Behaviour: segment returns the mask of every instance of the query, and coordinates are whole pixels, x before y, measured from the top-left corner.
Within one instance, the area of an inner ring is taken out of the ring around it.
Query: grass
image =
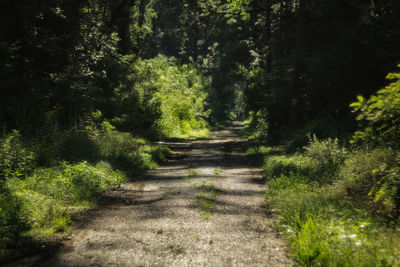
[[[205,195],[204,193],[199,193],[201,194],[196,195],[196,202],[198,206],[201,211],[201,215],[200,215],[204,220],[208,220],[210,218],[212,210],[213,209],[215,205],[214,202],[216,195],[217,194],[214,194],[210,196]]]
[[[216,176],[218,176],[222,174],[223,173],[223,169],[220,167],[218,167],[214,169],[213,172]]]
[[[173,136],[174,138],[183,139],[195,139],[204,138],[208,138],[210,133],[209,129],[205,128],[201,128],[203,129],[190,129],[187,133],[183,133]]]
[[[195,234],[191,236],[193,239],[198,240],[200,239],[200,235],[199,234]]]
[[[169,244],[168,248],[175,254],[183,254],[184,252],[184,248],[183,248],[178,245],[172,243],[170,244]]]
[[[246,154],[251,164],[254,165],[258,166],[263,164],[265,157],[273,155],[277,155],[281,154],[285,150],[281,147],[273,147],[267,146],[269,147],[264,146],[255,145],[251,146],[246,150]]]
[[[71,219],[74,215],[91,207],[100,199],[104,192],[114,189],[143,171],[157,167],[157,163],[165,160],[170,152],[169,148],[150,145],[146,140],[134,137],[127,133],[112,131],[95,135],[80,130],[80,132],[69,132],[61,135],[56,145],[52,143],[38,145],[34,150],[27,150],[24,143],[18,139],[20,135],[16,134],[0,141],[0,260],[13,258],[13,253],[8,247],[15,248],[29,246],[32,241],[39,241],[49,238],[54,234],[62,233],[70,229]],[[39,163],[45,167],[37,167]],[[66,158],[70,161],[61,161]]]
[[[168,188],[165,190],[165,194],[170,195],[176,195],[181,193],[181,190],[176,188],[175,189],[173,188]]]
[[[191,168],[188,169],[188,174],[190,177],[197,176],[199,174],[195,169]]]
[[[267,206],[277,217],[277,228],[287,241],[292,255],[300,266],[400,266],[399,248],[400,244],[400,234],[397,227],[388,227],[387,222],[373,215],[365,202],[348,195],[346,188],[347,180],[339,175],[339,170],[343,163],[345,151],[325,144],[316,144],[312,153],[308,152],[289,155],[271,155],[265,159],[263,169],[268,189],[266,193]],[[318,153],[326,155],[322,158],[318,157]],[[333,149],[335,153],[326,152]]]

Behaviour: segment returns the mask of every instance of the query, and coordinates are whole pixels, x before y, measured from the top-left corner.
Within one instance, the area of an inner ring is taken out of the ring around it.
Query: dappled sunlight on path
[[[265,189],[259,169],[248,167],[243,149],[245,140],[238,138],[235,132],[242,126],[237,123],[224,130],[212,132],[209,139],[168,143],[174,152],[170,160],[165,164],[117,190],[111,192],[106,195],[98,208],[88,213],[88,221],[74,232],[71,237],[54,257],[40,264],[58,266],[106,266],[110,265],[127,266],[285,266],[292,265],[282,241],[278,238],[271,219],[266,216],[264,201],[264,193]]]

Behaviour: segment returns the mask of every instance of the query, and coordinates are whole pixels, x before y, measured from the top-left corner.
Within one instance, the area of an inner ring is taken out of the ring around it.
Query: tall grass
[[[290,155],[272,155],[266,158],[263,168],[268,190],[266,192],[267,206],[277,215],[277,227],[288,242],[292,255],[301,266],[396,266],[400,265],[400,255],[399,251],[400,237],[396,227],[389,227],[387,217],[377,216],[371,208],[374,198],[368,195],[372,187],[360,182],[370,178],[374,169],[378,164],[368,167],[367,161],[371,163],[378,161],[382,164],[384,157],[382,153],[374,152],[370,154],[364,151],[362,158],[359,153],[351,153],[339,146],[337,140],[319,140],[315,137],[310,139],[310,144],[304,148],[303,152]],[[375,205],[375,210],[384,207]],[[358,191],[358,186],[365,189]],[[353,194],[357,191],[359,195]]]
[[[0,139],[0,261],[13,256],[8,248],[24,246],[25,237],[42,237],[66,230],[71,222],[71,215],[87,208],[94,204],[105,192],[117,187],[145,170],[157,167],[157,163],[165,161],[170,151],[167,147],[151,146],[146,140],[133,137],[127,133],[111,130],[100,132],[88,132],[82,131],[59,134],[59,139],[48,139],[52,142],[29,145],[23,141],[18,132],[14,132]],[[51,157],[43,155],[45,150]]]

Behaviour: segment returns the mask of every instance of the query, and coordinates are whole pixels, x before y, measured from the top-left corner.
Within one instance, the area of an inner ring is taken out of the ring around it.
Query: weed
[[[188,175],[191,177],[199,175],[197,174],[199,173],[195,170],[191,168],[188,169]]]
[[[277,226],[280,231],[287,240],[297,261],[303,266],[396,266],[400,264],[400,256],[397,248],[400,241],[400,234],[393,230],[388,229],[379,220],[371,216],[365,208],[353,199],[346,197],[347,191],[343,189],[343,184],[348,185],[347,180],[331,183],[319,177],[329,173],[337,177],[356,177],[361,173],[372,175],[364,167],[375,169],[367,166],[372,162],[379,162],[378,157],[364,157],[361,166],[354,166],[355,158],[350,158],[347,167],[337,174],[337,163],[328,163],[327,159],[323,159],[323,165],[306,151],[306,155],[278,156],[272,156],[267,159],[264,166],[264,174],[268,180],[268,191],[266,192],[267,204],[278,216]],[[323,154],[327,157],[336,157],[327,155],[325,151],[337,151],[337,148],[326,148],[327,144],[315,144],[313,154]],[[334,168],[326,167],[325,162]],[[328,146],[335,145],[332,141]],[[370,181],[365,175],[365,181]]]
[[[160,235],[164,233],[164,230],[161,228],[157,230],[156,233],[156,234]]]
[[[213,173],[217,176],[221,175],[223,171],[224,170],[220,167],[218,167],[214,169]]]
[[[203,194],[199,194],[197,195],[196,196],[196,200],[201,210],[205,211],[209,211],[214,205],[214,200],[212,198],[208,197]]]
[[[212,189],[210,193],[212,198],[216,198],[218,196],[219,192],[218,190],[214,189]]]
[[[188,183],[192,182],[191,181],[191,180],[188,176],[184,176],[186,177],[183,177],[183,182]]]
[[[196,234],[192,235],[192,238],[196,240],[199,240],[200,239],[200,235],[199,234]]]
[[[172,243],[170,244],[169,244],[168,248],[175,254],[182,254],[184,253],[184,249],[181,247]]]
[[[54,223],[54,227],[53,227],[55,232],[64,232],[67,228],[70,222],[68,218],[62,217],[61,218],[57,218]]]
[[[208,220],[210,218],[211,214],[211,212],[209,211],[202,211],[200,217],[201,215],[201,218],[205,219],[203,220]]]

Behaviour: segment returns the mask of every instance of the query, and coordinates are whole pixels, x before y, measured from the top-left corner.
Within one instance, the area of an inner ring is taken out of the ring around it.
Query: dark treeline
[[[398,45],[400,41],[400,32],[396,30],[400,25],[400,3],[396,1],[276,1],[252,1],[246,6],[249,17],[249,28],[251,32],[251,48],[255,55],[253,63],[254,67],[248,72],[249,85],[246,91],[247,106],[249,110],[259,113],[263,120],[267,120],[270,133],[269,138],[278,138],[288,129],[305,129],[323,136],[344,136],[354,130],[354,118],[350,111],[349,104],[355,100],[356,95],[368,96],[386,84],[385,78],[387,73],[396,69],[399,59]]]
[[[150,145],[148,141],[161,138],[184,138],[207,137],[210,126],[217,127],[232,119],[249,119],[247,134],[259,145],[283,144],[288,151],[295,151],[310,143],[305,157],[271,159],[265,168],[272,173],[303,163],[312,169],[317,168],[307,180],[312,184],[331,184],[336,176],[347,182],[346,190],[366,203],[367,210],[396,225],[400,214],[399,158],[400,130],[400,89],[397,65],[400,60],[400,0],[347,1],[299,0],[196,0],[192,1],[174,0],[60,0],[25,0],[0,2],[0,192],[0,259],[12,255],[10,248],[23,247],[25,237],[48,231],[64,231],[75,211],[70,206],[84,206],[95,202],[103,191],[109,190],[146,169],[155,167],[170,152],[167,148]],[[263,155],[276,150],[264,147],[255,149]],[[290,171],[289,180],[293,182],[295,171]],[[314,162],[319,158],[326,158],[327,162]],[[363,166],[360,170],[351,166]]]
[[[1,84],[2,92],[0,116],[3,128],[10,130],[36,131],[54,121],[66,128],[84,124],[88,114],[99,109],[108,120],[127,112],[119,107],[115,89],[122,84],[128,84],[129,64],[140,58],[153,58],[160,54],[177,58],[182,63],[195,62],[212,83],[208,99],[214,121],[227,119],[235,104],[236,88],[243,89],[243,84],[248,84],[245,94],[247,111],[253,111],[266,119],[272,132],[283,127],[300,128],[306,125],[316,128],[325,128],[323,121],[329,120],[333,123],[354,124],[348,105],[360,94],[368,96],[385,85],[385,75],[395,69],[399,56],[396,48],[400,41],[400,33],[395,30],[400,24],[400,4],[396,1],[337,1],[330,3],[323,1],[172,1],[110,1],[91,1],[3,2],[1,8],[2,12],[0,40],[1,44]],[[137,125],[133,128],[150,128],[151,120],[147,125]],[[238,103],[236,108],[238,112],[243,106]]]

